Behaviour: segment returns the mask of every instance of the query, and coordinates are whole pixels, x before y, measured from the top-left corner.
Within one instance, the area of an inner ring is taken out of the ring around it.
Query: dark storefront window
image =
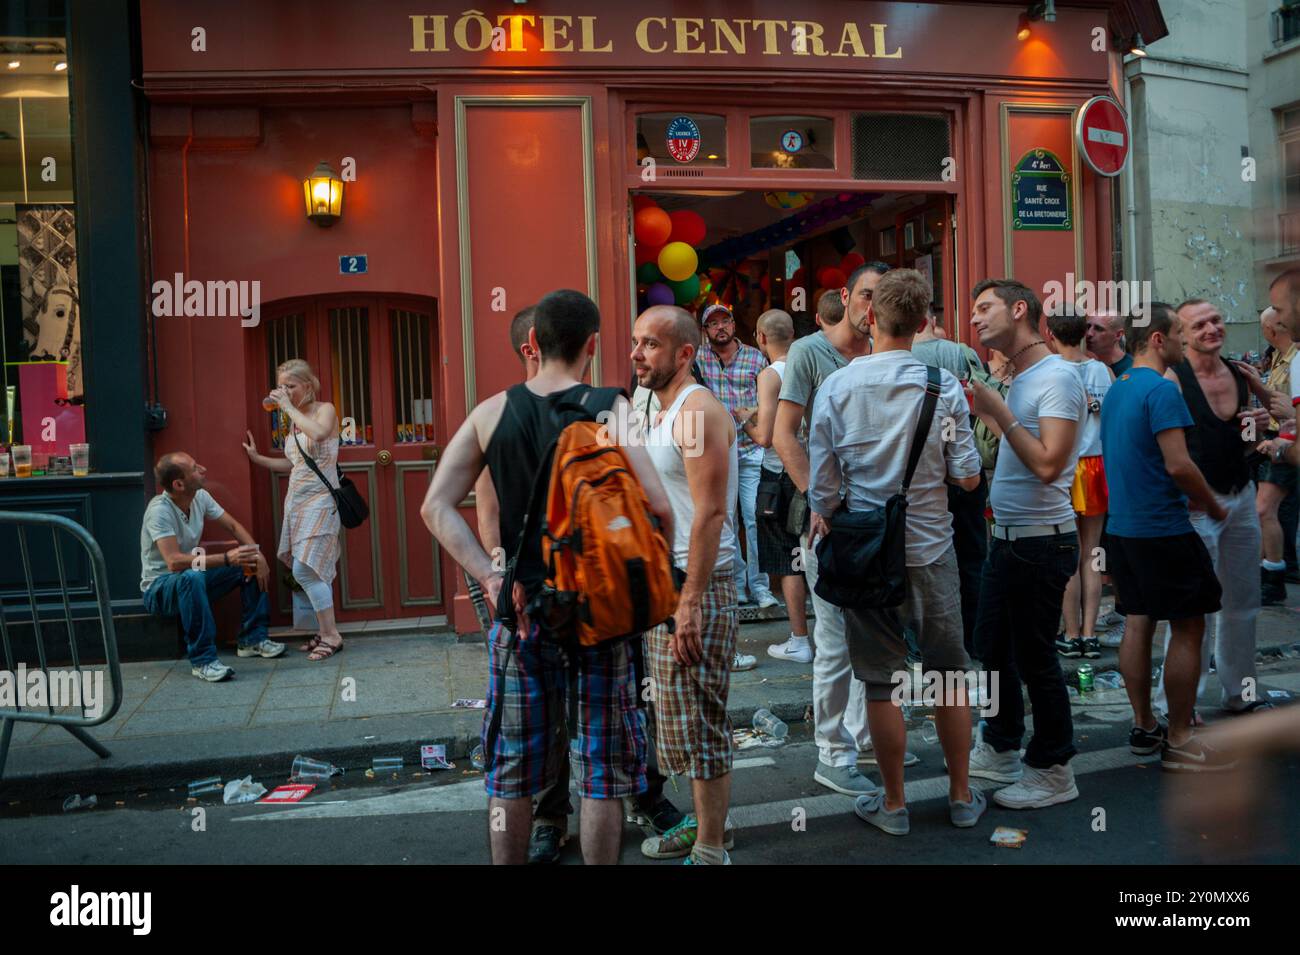
[[[7,454],[9,476],[24,475],[71,474],[74,449],[80,466],[87,462],[82,450],[73,446],[86,444],[84,380],[67,52],[63,33],[62,4],[28,4],[29,17],[4,23],[8,35],[0,36],[0,305],[3,416],[0,420],[0,464]],[[42,33],[12,35],[20,30],[38,30]]]

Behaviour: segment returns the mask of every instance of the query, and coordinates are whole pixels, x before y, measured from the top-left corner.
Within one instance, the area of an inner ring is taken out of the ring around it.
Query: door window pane
[[[305,318],[303,312],[270,319],[265,324],[265,332],[267,339],[268,366],[266,379],[268,392],[278,385],[277,369],[285,362],[294,358],[305,358],[304,348],[306,343]],[[291,422],[279,408],[269,412],[272,448],[283,450]]]
[[[370,371],[368,307],[348,307],[329,309],[332,385],[332,399],[339,418],[342,444],[373,444],[374,438],[370,394]]]
[[[392,340],[396,435],[397,442],[431,442],[435,440],[433,421],[433,385],[430,366],[430,315],[399,309],[389,309],[390,335]]]

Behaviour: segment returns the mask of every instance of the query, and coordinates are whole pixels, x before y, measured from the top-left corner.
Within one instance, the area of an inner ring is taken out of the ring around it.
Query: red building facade
[[[514,312],[555,287],[584,289],[604,316],[595,381],[625,385],[637,295],[630,202],[636,193],[704,211],[718,237],[730,235],[757,195],[872,196],[862,210],[841,222],[831,221],[865,258],[930,269],[950,334],[968,342],[969,288],[981,276],[1014,274],[1034,288],[1053,280],[1114,278],[1112,183],[1083,164],[1073,132],[1077,108],[1095,95],[1121,96],[1122,38],[1141,32],[1149,42],[1165,32],[1154,1],[1058,3],[1055,22],[1025,19],[1026,5],[820,1],[798,7],[775,2],[609,5],[586,0],[490,5],[477,13],[433,4],[200,0],[182,5],[141,0],[143,68],[147,110],[151,288],[186,283],[247,283],[258,292],[259,315],[151,315],[162,401],[171,420],[154,438],[154,453],[184,448],[207,466],[215,495],[275,541],[282,484],[247,461],[240,443],[250,429],[262,450],[274,444],[274,420],[259,407],[279,359],[306,357],[355,431],[340,460],[372,505],[373,520],[347,534],[337,605],[342,620],[444,616],[459,630],[476,629],[458,570],[441,557],[417,514],[439,451],[476,402],[520,379],[506,333]],[[1059,160],[1069,226],[1038,230],[1017,222],[1015,166],[1040,149]],[[341,217],[327,229],[307,219],[302,182],[322,159],[344,180]],[[680,116],[703,132],[699,156],[681,164],[664,155],[659,118]],[[764,137],[785,127],[819,133],[802,158],[774,157]],[[763,293],[772,304],[792,289],[778,269]],[[819,237],[809,234],[798,247],[811,273]]]

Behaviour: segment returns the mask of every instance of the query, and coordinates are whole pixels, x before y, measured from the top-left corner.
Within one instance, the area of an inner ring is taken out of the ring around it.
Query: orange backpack
[[[560,434],[553,454],[542,533],[542,557],[548,573],[539,598],[548,629],[585,647],[646,631],[668,620],[678,603],[669,549],[648,506],[647,497],[623,449],[610,438],[605,426],[588,419],[571,422]]]

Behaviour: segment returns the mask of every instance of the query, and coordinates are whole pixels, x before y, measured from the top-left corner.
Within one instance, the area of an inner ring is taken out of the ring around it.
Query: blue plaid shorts
[[[489,635],[489,682],[482,736],[489,767],[485,776],[487,795],[507,799],[530,797],[554,785],[559,777],[562,758],[570,758],[582,798],[613,799],[640,794],[646,790],[646,715],[637,705],[638,688],[627,641],[576,651],[577,680],[577,734],[571,745],[568,739],[566,699],[570,682],[566,651],[541,637],[537,626],[519,640],[507,663],[507,648],[511,632],[496,621]],[[501,723],[493,752],[487,753],[488,729],[496,709],[501,708]],[[504,693],[499,691],[504,667]]]

